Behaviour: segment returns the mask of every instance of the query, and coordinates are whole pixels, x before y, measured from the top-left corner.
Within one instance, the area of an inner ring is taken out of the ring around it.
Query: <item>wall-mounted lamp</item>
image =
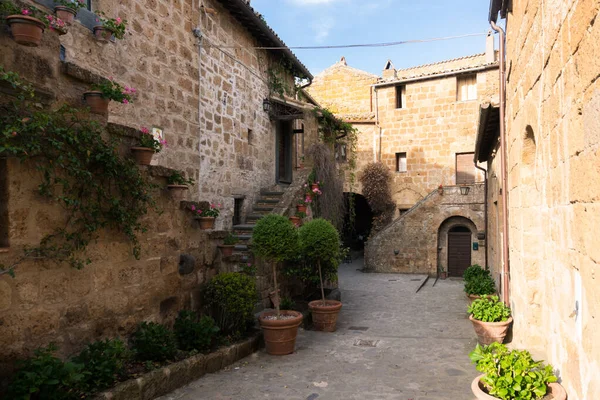
[[[269,99],[267,98],[266,97],[263,101],[263,111],[266,113],[270,113],[271,107],[271,103]]]
[[[461,186],[460,189],[461,195],[468,195],[470,190],[470,187],[468,186]]]
[[[484,232],[478,232],[477,235],[477,239],[480,240],[485,240],[486,238],[486,233]]]
[[[394,250],[394,254],[397,256],[398,256],[400,252],[398,251],[400,250]]]

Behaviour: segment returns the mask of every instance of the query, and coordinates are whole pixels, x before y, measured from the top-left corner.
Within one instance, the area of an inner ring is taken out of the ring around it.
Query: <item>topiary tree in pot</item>
[[[297,254],[298,244],[298,235],[297,230],[287,218],[279,215],[267,215],[258,221],[253,231],[252,238],[252,250],[255,255],[263,259],[271,265],[274,280],[275,294],[274,300],[276,311],[269,311],[261,313],[259,320],[264,333],[267,352],[274,355],[283,355],[292,353],[294,349],[298,326],[302,323],[302,314],[294,311],[280,311],[277,279],[277,268],[280,263],[293,257]]]
[[[325,331],[331,332],[335,331],[338,314],[342,306],[341,302],[334,300],[326,300],[324,290],[324,277],[327,279],[335,278],[340,260],[340,243],[339,234],[335,227],[327,220],[320,218],[311,221],[307,223],[299,229],[299,237],[300,251],[303,256],[313,267],[314,275],[318,274],[321,291],[321,300],[313,301],[309,303],[309,307],[312,313],[315,329]]]

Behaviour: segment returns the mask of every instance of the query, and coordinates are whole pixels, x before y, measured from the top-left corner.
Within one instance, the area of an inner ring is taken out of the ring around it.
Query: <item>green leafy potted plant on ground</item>
[[[100,24],[93,27],[93,32],[97,40],[102,41],[108,41],[113,35],[116,39],[123,40],[126,28],[127,20],[122,19],[119,17],[115,18],[111,18],[107,17],[105,13],[97,10],[95,12],[97,16],[96,22],[99,22]]]
[[[230,233],[229,233],[227,237],[224,240],[223,244],[217,246],[220,250],[223,257],[229,257],[233,255],[233,252],[238,241],[238,239]]]
[[[495,283],[491,276],[490,271],[476,264],[466,269],[463,275],[465,285],[464,289],[470,301],[471,302],[483,295],[491,295],[496,293]]]
[[[35,7],[31,6],[26,6],[22,8],[18,7],[10,1],[5,1],[0,4],[0,13],[3,18],[10,27],[13,38],[18,44],[30,47],[37,47],[40,45],[44,29],[48,26],[45,14]]]
[[[267,352],[273,355],[283,355],[293,353],[296,339],[298,326],[302,323],[302,314],[296,311],[280,310],[277,277],[277,268],[280,263],[295,256],[298,248],[298,234],[296,228],[285,217],[278,215],[268,215],[258,221],[253,231],[252,240],[252,250],[254,254],[271,264],[274,282],[275,297],[274,302],[276,310],[264,312],[259,316],[259,321],[264,333]]]
[[[480,298],[475,300],[468,308],[469,318],[473,325],[478,338],[479,343],[483,345],[488,345],[494,342],[502,343],[513,320],[511,316],[511,309],[499,300],[498,296],[487,296],[485,295]]]
[[[196,217],[199,222],[200,228],[205,230],[214,228],[215,220],[220,214],[221,204],[215,204],[211,203],[208,208],[197,208],[193,204],[191,207],[192,212],[196,213]]]
[[[57,17],[61,20],[65,22],[65,24],[70,25],[73,23],[75,17],[80,9],[85,7],[85,0],[55,0],[55,4],[54,11]]]
[[[152,158],[155,153],[159,153],[167,143],[162,139],[158,140],[154,138],[153,134],[145,127],[141,127],[140,131],[140,135],[138,143],[138,146],[131,147],[132,154],[138,165],[150,165]]]
[[[478,400],[537,400],[541,399],[548,400],[566,400],[566,392],[560,384],[556,383],[557,379],[551,366],[545,365],[540,361],[534,361],[530,353],[525,350],[509,350],[505,345],[498,343],[483,347],[477,345],[474,351],[470,352],[470,360],[475,363],[478,371],[483,373],[472,381],[471,390]]]
[[[167,188],[170,193],[172,198],[176,200],[180,200],[184,197],[184,193],[188,190],[188,185],[194,185],[194,178],[185,178],[182,172],[178,171],[174,171],[167,179]]]
[[[109,78],[108,80],[104,80],[100,83],[92,85],[91,90],[84,92],[83,96],[92,113],[102,114],[106,114],[108,110],[108,105],[111,100],[124,104],[129,104],[132,100],[132,96],[136,93],[136,89],[127,86],[123,86]]]
[[[318,276],[321,290],[321,300],[316,300],[309,303],[309,308],[312,314],[313,323],[316,330],[331,332],[335,331],[338,314],[342,307],[342,303],[335,300],[328,300],[325,298],[324,285],[324,278],[329,279],[336,278],[337,270],[340,260],[340,246],[339,233],[331,223],[324,219],[320,218],[311,221],[302,226],[299,230],[299,239],[300,253],[309,263],[312,267],[312,273]]]

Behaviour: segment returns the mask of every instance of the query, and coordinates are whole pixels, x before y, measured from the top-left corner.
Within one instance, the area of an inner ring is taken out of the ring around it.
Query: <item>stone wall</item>
[[[600,239],[596,232],[600,222],[600,103],[599,57],[600,27],[597,20],[600,4],[596,1],[537,1],[513,2],[513,9],[507,20],[507,105],[510,274],[511,303],[515,319],[513,333],[515,346],[528,348],[554,365],[571,400],[600,399],[600,343],[597,339],[600,328],[600,292],[598,288],[598,269],[600,262]]]
[[[446,186],[441,196],[437,190],[430,193],[412,208],[368,241],[365,250],[365,265],[367,269],[377,272],[414,273],[436,275],[439,268],[447,271],[447,233],[450,228],[457,225],[465,226],[471,230],[473,242],[480,244],[479,250],[471,250],[472,264],[485,265],[485,241],[478,241],[477,233],[485,230],[484,225],[484,184],[472,185],[468,195],[462,195],[458,186]]]

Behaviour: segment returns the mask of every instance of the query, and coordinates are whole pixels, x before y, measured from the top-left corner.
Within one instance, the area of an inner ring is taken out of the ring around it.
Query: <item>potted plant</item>
[[[42,12],[34,6],[27,6],[20,8],[9,1],[0,3],[0,13],[4,18],[11,29],[12,35],[14,39],[18,44],[31,47],[36,47],[40,45],[44,30],[47,26],[47,20]]]
[[[306,213],[297,211],[295,215],[290,217],[289,218],[292,223],[297,227],[299,227],[302,225],[302,221],[305,217],[306,219]]]
[[[314,193],[318,193],[315,191],[319,191],[318,195],[319,193],[320,195],[320,182],[318,181],[311,183],[311,191]]]
[[[173,199],[178,200],[182,199],[186,190],[188,190],[188,185],[194,185],[194,178],[188,178],[186,179],[182,172],[178,171],[174,171],[167,179],[167,187]]]
[[[465,284],[464,290],[466,293],[471,303],[476,299],[483,295],[496,294],[495,283],[491,276],[490,271],[476,264],[465,270],[463,276]]]
[[[167,144],[165,140],[161,139],[157,140],[149,130],[149,129],[145,127],[141,127],[140,131],[140,135],[138,143],[138,146],[131,147],[132,154],[138,165],[150,165],[152,158],[155,153],[159,153]]]
[[[437,190],[439,195],[443,195],[444,191],[443,185],[441,184],[439,185]]]
[[[223,257],[228,257],[232,256],[235,246],[238,242],[238,239],[230,233],[229,233],[227,237],[224,240],[223,244],[217,246],[220,250]]]
[[[96,10],[95,12],[97,16],[96,22],[99,22],[100,24],[93,27],[93,32],[97,40],[102,41],[108,41],[112,36],[116,39],[123,40],[126,28],[127,20],[121,19],[120,17],[114,18],[108,18],[104,12]]]
[[[313,323],[316,330],[331,332],[335,332],[338,314],[342,307],[342,303],[339,301],[326,299],[324,291],[324,281],[323,276],[327,279],[335,278],[340,260],[340,246],[339,233],[331,223],[324,219],[320,218],[311,221],[302,226],[299,230],[299,240],[300,252],[304,258],[312,266],[313,274],[318,276],[321,290],[321,299],[313,301],[308,304],[312,314]]]
[[[68,33],[67,24],[63,20],[58,17],[50,15],[48,15],[44,18],[46,18],[50,31],[51,30],[55,32],[59,35],[64,35]]]
[[[488,345],[494,342],[503,343],[509,327],[513,320],[511,316],[511,309],[499,300],[498,296],[484,296],[476,300],[468,307],[469,318],[473,325],[478,338],[479,343],[483,345]]]
[[[312,203],[312,199],[309,194],[305,194],[302,200],[298,203],[296,207],[298,212],[305,213],[307,212],[307,208],[310,203]]]
[[[549,365],[545,365],[540,361],[534,361],[530,353],[525,350],[509,350],[505,345],[498,343],[493,343],[485,348],[478,345],[470,354],[470,358],[482,374],[474,379],[471,386],[472,391],[476,398],[482,400],[530,400],[534,399],[555,400],[567,400],[566,392],[560,384],[556,383],[557,378],[553,373],[553,368]]]
[[[196,213],[196,218],[199,220],[200,228],[205,230],[214,228],[215,219],[220,215],[220,205],[214,204],[211,203],[208,208],[202,209],[198,209],[193,205],[191,206],[191,210]]]
[[[55,4],[54,11],[57,17],[61,20],[67,25],[71,25],[80,8],[85,8],[85,0],[55,0]]]
[[[83,96],[92,113],[102,114],[106,114],[108,110],[108,105],[111,100],[124,104],[129,104],[132,100],[132,96],[136,93],[136,89],[126,86],[121,86],[118,82],[113,81],[112,77],[107,80],[103,80],[101,83],[92,85],[91,90],[84,92]]]
[[[445,268],[444,267],[440,265],[438,268],[439,274],[440,279],[444,280],[447,279],[447,272]]]
[[[301,313],[289,310],[280,310],[279,299],[279,291],[277,281],[277,267],[282,261],[293,258],[296,254],[298,246],[298,233],[289,220],[282,216],[270,214],[258,221],[253,231],[252,240],[252,250],[255,255],[262,258],[271,265],[274,280],[275,296],[274,302],[276,310],[263,312],[259,317],[259,322],[264,333],[264,337],[267,353],[274,355],[283,355],[293,353],[297,334],[297,330],[303,319]]]

